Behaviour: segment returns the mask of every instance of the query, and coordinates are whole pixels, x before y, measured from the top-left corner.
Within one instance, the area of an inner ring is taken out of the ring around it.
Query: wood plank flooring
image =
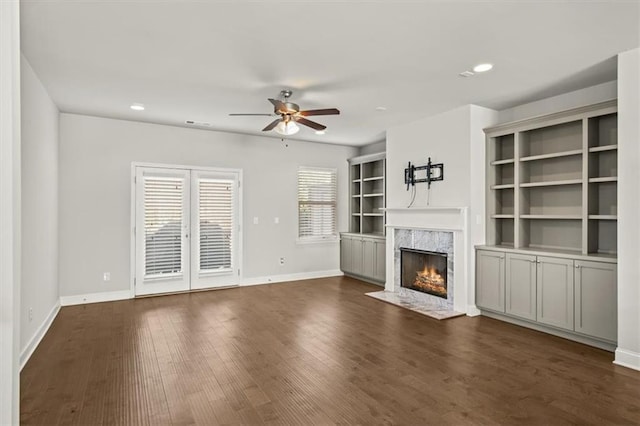
[[[350,278],[330,278],[61,308],[53,325],[21,374],[21,424],[84,425],[347,424],[453,424],[640,424],[640,372],[613,365],[611,353],[484,317],[437,321],[363,295],[378,288]]]

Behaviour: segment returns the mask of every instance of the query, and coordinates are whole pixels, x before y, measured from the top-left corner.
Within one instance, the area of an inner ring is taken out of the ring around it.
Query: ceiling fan
[[[274,114],[233,113],[229,116],[271,116],[276,115],[280,116],[261,130],[264,131],[270,131],[274,129],[278,133],[285,135],[293,135],[299,131],[299,127],[296,123],[304,125],[318,131],[326,130],[326,126],[304,118],[308,116],[335,115],[341,114],[339,110],[335,108],[308,110],[300,111],[299,105],[289,101],[289,97],[293,94],[291,90],[283,90],[280,92],[281,100],[273,99],[267,99],[274,105]]]

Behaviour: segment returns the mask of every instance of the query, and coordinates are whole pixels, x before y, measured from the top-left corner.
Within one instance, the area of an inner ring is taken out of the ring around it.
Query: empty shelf
[[[541,160],[568,156],[581,155],[583,150],[579,149],[577,150],[573,150],[561,152],[545,154],[530,156],[520,158],[521,162]]]
[[[593,183],[612,182],[617,182],[617,176],[612,176],[614,177],[601,177],[589,178],[589,183]]]
[[[516,186],[513,184],[503,184],[501,185],[495,185],[491,186],[491,189],[495,190],[506,189],[512,189]]]
[[[589,219],[598,220],[617,220],[617,215],[589,215],[588,217]]]
[[[369,194],[363,194],[363,197],[382,197],[385,195],[382,193],[373,193]]]
[[[569,185],[582,184],[582,179],[573,179],[571,180],[548,181],[546,182],[537,182],[521,183],[520,186],[524,188],[529,187],[541,187],[548,186]]]
[[[520,215],[521,220],[522,219],[542,219],[544,220],[549,219],[549,220],[553,219],[566,220],[579,220],[581,219],[581,215]]]
[[[492,217],[490,218],[497,219],[512,219],[514,218],[514,214],[495,214],[490,216]]]
[[[501,165],[508,164],[512,164],[516,161],[512,158],[510,159],[496,160],[491,162],[491,165]]]
[[[616,144],[611,144],[613,145],[608,145],[591,147],[589,148],[589,152],[599,152],[606,151],[617,150],[618,145]]]
[[[383,180],[384,178],[384,176],[375,176],[377,177],[373,177],[363,178],[362,181],[365,182],[370,181]]]

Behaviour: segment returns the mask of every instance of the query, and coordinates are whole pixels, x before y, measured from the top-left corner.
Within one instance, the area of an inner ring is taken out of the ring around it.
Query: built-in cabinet
[[[575,331],[602,339],[613,341],[617,341],[617,265],[598,262],[584,261],[575,261],[574,314]]]
[[[477,271],[476,275],[477,279],[476,300],[476,305],[498,312],[505,312],[505,269],[504,267],[505,253],[492,251],[477,251]]]
[[[617,323],[617,295],[616,286],[617,264],[609,262],[598,262],[551,256],[535,255],[517,252],[495,251],[489,248],[477,250],[476,305],[481,309],[532,322],[541,325],[578,333],[595,339],[612,343],[616,341]]]
[[[531,320],[535,320],[537,313],[536,302],[537,298],[536,293],[536,256],[509,253],[505,255],[506,261],[505,304],[505,312],[512,315]]]
[[[376,236],[346,233],[341,233],[341,269],[345,274],[350,275],[380,284],[384,284],[385,280],[386,244],[385,238]]]
[[[350,200],[349,213],[349,233],[341,233],[341,270],[346,274],[380,284],[385,283],[385,236],[386,176],[385,153],[377,153],[349,159],[349,196]]]
[[[617,239],[617,102],[612,101],[506,124],[486,129],[487,177],[487,245],[477,248],[476,304],[482,311],[545,329],[566,331],[569,335],[587,337],[587,341],[615,343],[617,328],[617,296],[616,273]]]

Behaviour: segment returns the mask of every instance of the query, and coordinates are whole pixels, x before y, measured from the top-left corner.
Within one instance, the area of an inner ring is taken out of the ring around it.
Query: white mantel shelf
[[[464,206],[430,206],[428,207],[396,208],[387,208],[383,209],[387,214],[387,229],[394,228],[407,228],[422,229],[443,230],[466,231],[467,227],[467,216],[468,208]]]

